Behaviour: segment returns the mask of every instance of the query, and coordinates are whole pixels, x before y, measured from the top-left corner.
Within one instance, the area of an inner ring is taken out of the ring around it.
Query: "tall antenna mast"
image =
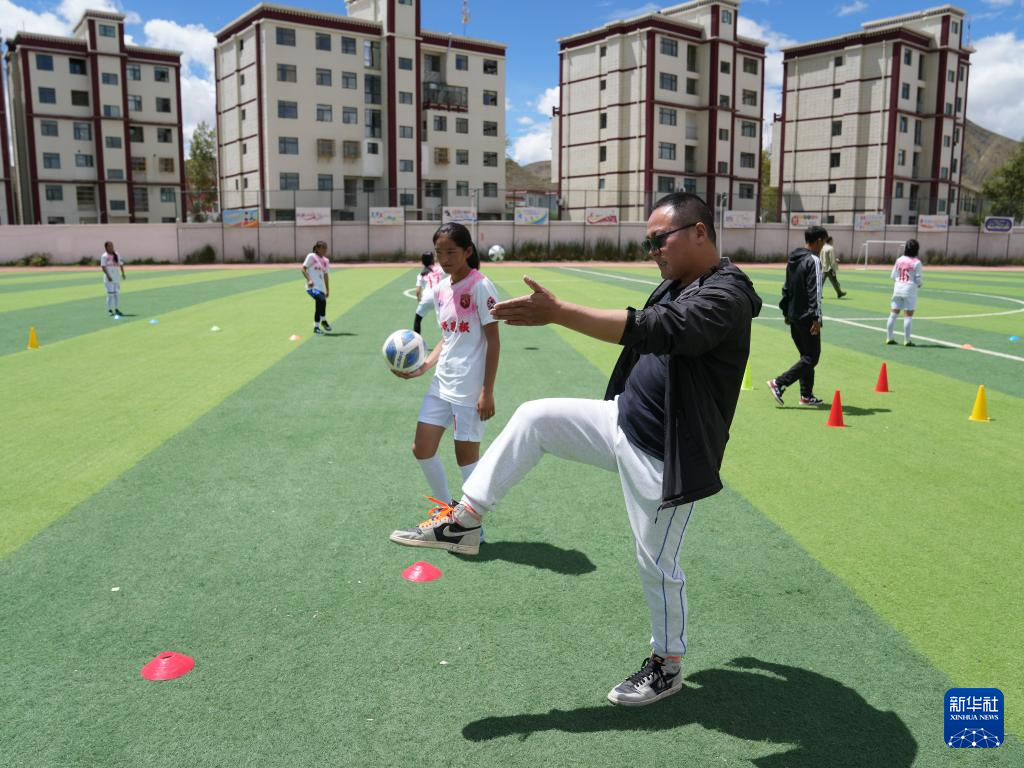
[[[468,0],[463,0],[462,5],[462,12],[461,16],[462,24],[462,31],[464,37],[466,34],[466,28],[470,20],[470,16],[468,6]]]

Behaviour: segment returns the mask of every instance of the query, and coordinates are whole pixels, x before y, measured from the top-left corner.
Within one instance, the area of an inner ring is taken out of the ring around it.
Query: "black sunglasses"
[[[655,251],[660,251],[664,246],[669,236],[675,233],[692,227],[701,222],[695,221],[681,227],[665,232],[657,233],[642,240],[640,246],[645,255],[649,255]]]

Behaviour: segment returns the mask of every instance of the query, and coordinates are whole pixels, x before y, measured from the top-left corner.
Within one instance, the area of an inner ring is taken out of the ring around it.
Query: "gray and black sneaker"
[[[652,653],[650,657],[644,660],[641,669],[610,691],[607,697],[611,703],[623,706],[645,706],[682,690],[683,675],[680,665],[667,663],[664,659]]]
[[[431,510],[430,517],[415,528],[395,530],[389,537],[390,541],[409,546],[441,549],[460,554],[475,555],[479,553],[481,537],[481,525],[463,525],[469,519],[474,519],[478,523],[480,518],[468,505],[459,503],[454,506],[429,498],[438,505]]]

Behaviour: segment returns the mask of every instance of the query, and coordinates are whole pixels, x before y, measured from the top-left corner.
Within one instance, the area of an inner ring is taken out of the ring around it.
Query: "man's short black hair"
[[[904,252],[907,256],[916,257],[919,252],[919,242],[915,239],[908,239],[905,244]]]
[[[826,229],[818,225],[812,225],[814,226],[807,227],[804,235],[806,244],[810,244],[822,239],[828,239],[828,233]]]
[[[672,220],[676,226],[683,226],[695,222],[704,223],[709,238],[712,243],[716,244],[716,233],[714,225],[714,214],[702,198],[695,194],[684,192],[675,192],[667,195],[658,200],[652,208],[652,212],[663,207],[670,207],[672,211]]]

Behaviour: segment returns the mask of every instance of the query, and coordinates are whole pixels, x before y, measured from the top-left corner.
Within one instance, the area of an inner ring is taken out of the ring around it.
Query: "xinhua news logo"
[[[1002,692],[996,688],[952,688],[947,691],[944,698],[945,741],[948,747],[970,749],[999,747],[1004,739],[1005,702]]]

